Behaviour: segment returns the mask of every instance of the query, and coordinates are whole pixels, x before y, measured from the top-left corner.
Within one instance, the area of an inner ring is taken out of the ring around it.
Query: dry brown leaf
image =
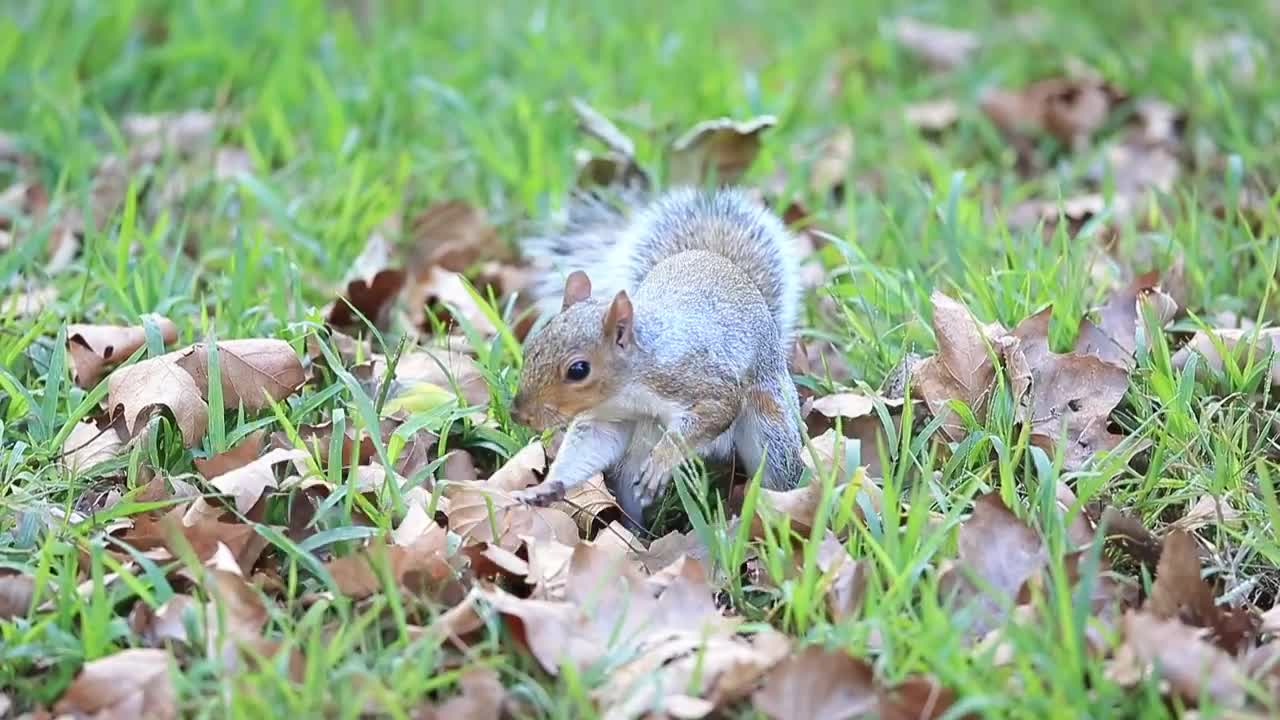
[[[355,330],[365,328],[365,319],[376,328],[386,328],[392,306],[406,282],[406,271],[392,267],[394,248],[387,235],[398,231],[398,220],[393,218],[377,228],[371,233],[361,254],[355,258],[337,299],[326,311],[326,322],[331,327]]]
[[[936,100],[920,102],[907,105],[904,111],[905,122],[910,126],[927,133],[939,133],[955,125],[959,119],[960,111],[958,104],[953,99],[946,98]]]
[[[608,525],[621,517],[622,511],[606,485],[602,474],[597,474],[584,483],[570,490],[563,501],[550,505],[574,518],[584,536],[588,536],[591,529]]]
[[[220,119],[211,112],[200,110],[189,110],[179,112],[154,114],[131,114],[123,118],[120,128],[131,146],[131,152],[138,161],[151,162],[158,160],[167,152],[174,152],[187,157],[212,146]]]
[[[1072,549],[1086,546],[1092,543],[1094,538],[1094,527],[1083,507],[1079,506],[1079,502],[1075,494],[1065,482],[1059,480],[1055,489],[1056,503],[1063,516],[1067,539]]]
[[[80,421],[68,436],[63,446],[62,464],[72,473],[83,473],[115,457],[123,450],[126,438],[120,423],[105,417]]]
[[[500,468],[491,475],[486,482],[490,486],[508,492],[523,489],[539,482],[538,476],[547,470],[546,454],[540,441],[536,438],[514,455]]]
[[[1201,577],[1200,549],[1192,535],[1180,530],[1173,530],[1165,536],[1162,550],[1151,594],[1144,609],[1161,619],[1180,619],[1194,626],[1204,626],[1214,610],[1214,594],[1212,589]]]
[[[0,575],[0,620],[24,616],[29,610],[35,594],[35,581],[31,576],[23,574]]]
[[[444,488],[444,495],[449,501],[449,507],[445,512],[452,530],[463,538],[463,544],[492,543],[513,551],[523,542],[522,538],[526,536],[542,539],[553,539],[568,545],[576,544],[579,536],[577,526],[573,519],[559,510],[531,506],[515,500],[510,493],[489,483],[454,483]]]
[[[985,415],[985,409],[995,377],[995,368],[990,356],[990,340],[965,306],[935,290],[932,297],[934,312],[933,327],[939,348],[938,353],[921,361],[912,368],[913,388],[935,417],[946,418],[941,427],[951,440],[959,441],[967,433],[957,414],[946,405],[951,401],[958,400],[966,404],[980,421]]]
[[[204,587],[211,599],[205,606],[205,621],[208,654],[212,657],[220,657],[227,666],[237,661],[237,650],[240,645],[261,639],[261,632],[269,617],[267,605],[261,596],[239,573],[239,568],[233,565],[232,570],[210,569],[206,571]]]
[[[235,510],[240,515],[248,514],[267,489],[276,487],[275,465],[286,462],[294,462],[307,458],[307,452],[296,449],[273,449],[253,462],[213,478],[210,485],[221,494],[231,496]],[[202,497],[193,502],[184,517],[183,524],[189,526],[195,524],[200,516],[216,517],[222,514],[222,508],[212,504]]]
[[[1094,356],[1077,353],[1060,354],[1050,351],[1048,341],[1048,327],[1051,307],[1022,321],[1011,333],[1021,344],[1019,348],[1031,373],[1029,401],[1019,409],[1021,421],[1031,423],[1031,441],[1052,456],[1057,443],[1063,442],[1063,467],[1070,471],[1080,470],[1098,452],[1114,449],[1124,438],[1108,430],[1110,413],[1123,398],[1128,386],[1128,373],[1125,369]]]
[[[415,273],[423,272],[432,267],[440,267],[448,271],[460,273],[484,260],[507,260],[510,254],[503,245],[496,229],[489,221],[484,211],[460,200],[448,200],[431,205],[411,221],[412,255],[410,262]]]
[[[1172,357],[1173,366],[1180,370],[1185,367],[1193,353],[1204,359],[1202,364],[1219,373],[1224,372],[1224,360],[1214,342],[1215,338],[1219,341],[1238,367],[1243,367],[1252,354],[1253,363],[1261,363],[1271,354],[1270,377],[1273,385],[1280,386],[1280,328],[1269,328],[1258,330],[1222,329],[1208,332],[1198,331],[1186,345],[1178,350]]]
[[[581,131],[603,143],[608,150],[622,156],[627,159],[633,161],[635,156],[635,150],[633,141],[605,116],[582,100],[576,97],[570,99],[571,106],[578,119],[578,126]]]
[[[848,720],[861,717],[872,717],[879,709],[876,679],[871,665],[844,652],[828,651],[816,646],[810,646],[781,662],[768,674],[762,687],[753,694],[752,701],[756,708],[775,720]]]
[[[1190,506],[1182,517],[1172,523],[1170,527],[1189,533],[1210,525],[1221,525],[1228,526],[1238,523],[1242,517],[1242,513],[1233,507],[1226,497],[1218,498],[1211,495],[1203,495],[1194,504]]]
[[[874,478],[883,477],[883,469],[896,448],[889,447],[889,440],[884,431],[884,426],[876,409],[877,401],[883,403],[890,419],[896,429],[901,430],[901,417],[904,398],[873,397],[853,392],[844,392],[813,399],[811,403],[806,403],[805,419],[810,436],[815,442],[839,421],[844,437],[859,440],[860,462],[867,467],[867,474]],[[879,448],[882,444],[889,455],[882,455]]]
[[[54,707],[56,712],[85,716],[128,718],[146,717],[153,720],[178,717],[175,692],[169,674],[170,656],[168,652],[156,649],[130,649],[86,663]]]
[[[489,402],[489,389],[480,367],[471,356],[458,351],[433,348],[422,348],[403,353],[395,366],[395,381],[391,395],[392,399],[410,394],[424,385],[431,385],[451,394],[457,386],[461,401],[467,405],[487,406]],[[388,360],[381,355],[371,360],[367,370],[357,368],[353,370],[358,378],[371,380],[380,383],[388,368]]]
[[[757,517],[753,523],[752,537],[764,537],[762,523],[766,519],[789,518],[791,530],[807,537],[810,533],[823,497],[823,483],[816,478],[808,484],[795,490],[781,491],[761,489],[757,509]],[[832,489],[836,497],[831,501],[838,507],[852,503],[855,513],[861,516],[863,499],[878,513],[882,506],[882,494],[880,489],[859,469],[847,483],[840,477]]]
[[[852,128],[848,126],[841,126],[819,146],[810,172],[809,187],[816,195],[824,196],[842,187],[853,163],[855,148],[855,138]]]
[[[258,458],[265,432],[264,430],[258,430],[249,434],[233,447],[209,458],[195,458],[193,462],[198,472],[207,479],[211,479],[247,465]]]
[[[382,579],[375,569],[375,563],[385,562],[392,582],[415,592],[431,593],[455,590],[455,571],[447,555],[447,532],[434,524],[408,545],[388,545],[376,543],[361,551],[331,561],[325,565],[340,592],[355,599],[360,599],[377,593],[383,589]]]
[[[949,689],[944,687],[931,677],[913,674],[892,688],[881,688],[879,695],[882,720],[935,720],[943,717],[955,702],[955,694]],[[974,717],[971,713],[959,717],[970,720]]]
[[[128,624],[131,630],[141,638],[144,644],[150,647],[161,647],[171,641],[191,646],[193,639],[188,631],[188,627],[198,627],[197,620],[200,606],[192,596],[178,593],[158,607],[153,609],[142,600],[137,601],[128,617]]]
[[[1171,689],[1186,702],[1196,703],[1203,694],[1222,706],[1239,708],[1245,703],[1244,673],[1230,655],[1203,639],[1203,632],[1175,620],[1164,620],[1144,612],[1129,611],[1124,618],[1124,641],[1136,660],[1145,665],[1154,665],[1159,675],[1169,682]]]
[[[866,564],[852,558],[845,545],[828,529],[817,552],[816,564],[824,576],[824,591],[828,613],[831,619],[836,622],[856,615],[861,607],[867,584],[867,573]]]
[[[1107,301],[1098,311],[1098,320],[1096,324],[1087,320],[1081,322],[1075,347],[1075,352],[1096,356],[1115,365],[1131,370],[1135,364],[1134,354],[1137,346],[1137,336],[1142,318],[1142,308],[1148,307],[1163,326],[1172,320],[1178,311],[1178,303],[1160,288],[1158,273],[1150,272],[1137,277],[1127,285],[1112,292]]]
[[[1017,91],[989,89],[979,101],[982,109],[996,126],[1009,135],[1017,136],[1032,133],[1047,133],[1069,148],[1078,149],[1088,144],[1094,134],[1104,125],[1115,106],[1124,99],[1125,95],[1113,86],[1096,77],[1045,78]]]
[[[486,667],[478,667],[462,672],[458,681],[461,693],[438,704],[426,705],[415,710],[412,716],[413,720],[499,720],[506,696],[506,692],[496,671]]]
[[[193,525],[184,525],[182,520],[186,513],[187,507],[179,505],[158,519],[147,516],[134,516],[134,526],[124,533],[122,540],[141,552],[164,547],[175,557],[180,556],[178,549],[183,543],[190,547],[200,561],[205,562],[213,558],[221,546],[225,546],[238,563],[243,573],[250,573],[269,541],[257,532],[253,525],[240,523],[223,523],[201,514]]]
[[[735,185],[750,167],[759,151],[762,133],[777,124],[774,116],[761,116],[740,122],[726,117],[697,124],[671,144],[668,159],[668,183],[674,185],[703,185],[712,180],[721,185]]]
[[[979,39],[974,33],[925,23],[911,18],[904,17],[897,20],[894,25],[894,33],[898,43],[921,60],[936,70],[948,70],[967,63],[980,47]]]
[[[305,380],[305,373],[299,358],[287,341],[263,338],[218,341],[217,346],[224,407],[236,410],[242,403],[247,411],[256,412],[269,408],[271,401],[280,402],[300,388]],[[176,363],[190,373],[206,400],[208,396],[208,352],[206,344],[198,343],[179,353]]]
[[[968,615],[966,633],[970,638],[980,637],[1001,624],[1026,581],[1041,570],[1047,560],[1047,552],[1038,533],[1024,523],[1005,506],[998,494],[992,493],[977,499],[972,516],[961,525],[958,535],[959,554],[956,562],[943,571],[939,579],[939,587],[944,597],[956,603],[957,608]]]
[[[534,586],[530,597],[548,600],[563,600],[566,596],[566,586],[572,559],[574,555],[574,547],[552,540],[542,540],[531,538],[526,543],[528,555],[527,576],[529,583]],[[607,556],[596,553],[591,557],[600,557],[612,562],[616,560],[616,556]]]
[[[483,337],[494,337],[498,332],[477,302],[467,290],[463,276],[439,266],[433,266],[414,276],[406,288],[404,294],[410,323],[419,328],[429,330],[426,310],[427,306],[436,306],[435,317],[447,326],[452,321],[464,322]]]
[[[68,349],[73,365],[75,383],[83,388],[90,388],[97,384],[106,369],[126,359],[134,352],[146,344],[145,329],[143,325],[125,327],[119,326],[73,324],[67,327]],[[152,317],[166,345],[176,342],[179,330],[172,321],[160,316]]]
[[[206,429],[208,420],[208,407],[193,377],[177,363],[177,352],[162,356],[117,369],[108,379],[108,400],[112,417],[121,416],[131,437],[136,437],[154,414],[162,409],[168,409],[181,433],[186,447],[193,447],[198,444]]]
[[[704,561],[709,555],[709,550],[702,542],[695,532],[680,533],[676,531],[672,531],[654,540],[647,549],[633,556],[648,573],[655,573],[678,562],[681,556]],[[597,547],[601,544],[597,541]]]
[[[22,319],[36,316],[55,300],[57,296],[57,290],[52,286],[43,286],[41,287],[33,287],[27,290],[14,292],[0,299],[0,317],[10,317]]]

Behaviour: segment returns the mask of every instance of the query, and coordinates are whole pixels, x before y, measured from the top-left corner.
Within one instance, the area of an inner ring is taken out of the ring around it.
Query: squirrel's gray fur
[[[573,197],[559,229],[524,240],[522,250],[537,272],[534,295],[543,320],[525,340],[524,364],[512,414],[534,428],[569,424],[563,445],[542,483],[519,494],[528,502],[546,503],[601,471],[631,522],[639,523],[646,507],[668,486],[671,472],[692,452],[713,458],[736,454],[751,474],[763,466],[763,484],[774,489],[794,487],[801,477],[799,402],[788,368],[799,301],[798,264],[790,234],[775,215],[739,190],[678,189],[654,198],[632,189],[613,196],[582,194]]]
[[[683,187],[654,197],[648,190],[622,189],[607,196],[599,192],[577,192],[571,197],[557,228],[524,239],[520,249],[539,271],[532,291],[540,317],[558,312],[566,278],[577,269],[590,275],[595,293],[609,297],[620,290],[635,291],[651,269],[663,259],[684,250],[701,249],[725,256],[750,277],[768,303],[787,348],[792,340],[800,298],[799,265],[787,229],[773,213],[736,188],[723,188],[713,192]],[[723,242],[726,234],[699,234],[711,223],[725,223],[742,230],[741,242]]]

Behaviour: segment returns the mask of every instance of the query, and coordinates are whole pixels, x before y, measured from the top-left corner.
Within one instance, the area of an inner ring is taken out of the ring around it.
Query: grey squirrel
[[[792,239],[779,218],[738,189],[677,189],[655,198],[631,194],[615,205],[596,196],[574,196],[563,231],[524,240],[522,249],[539,273],[534,295],[545,323],[528,336],[512,416],[537,430],[568,424],[563,443],[543,482],[517,494],[519,501],[546,505],[601,471],[626,516],[637,525],[690,451],[711,458],[728,458],[733,451],[752,474],[764,463],[762,484],[775,490],[796,487],[802,475],[799,402],[788,364],[801,294]]]

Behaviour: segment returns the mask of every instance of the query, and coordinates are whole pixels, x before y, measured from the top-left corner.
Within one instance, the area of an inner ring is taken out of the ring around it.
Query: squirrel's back
[[[568,209],[568,221],[563,231],[525,240],[523,250],[541,267],[535,294],[543,315],[557,311],[567,275],[574,270],[586,271],[596,291],[606,297],[624,289],[634,294],[650,271],[665,259],[687,251],[701,250],[725,257],[745,275],[764,297],[785,345],[790,345],[800,301],[799,264],[791,237],[778,217],[738,189],[706,191],[687,188],[670,191],[649,202],[634,193],[613,204],[594,196],[575,196]],[[704,279],[689,277],[691,284]]]

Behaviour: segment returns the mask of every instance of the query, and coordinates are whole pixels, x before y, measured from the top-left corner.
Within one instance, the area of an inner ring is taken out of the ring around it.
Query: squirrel
[[[513,404],[513,418],[537,431],[569,423],[560,449],[542,482],[517,493],[517,501],[544,506],[602,471],[629,524],[640,525],[645,511],[665,490],[672,474],[691,453],[722,460],[734,453],[751,473],[763,467],[762,485],[771,489],[794,488],[802,478],[800,408],[788,366],[801,293],[794,243],[780,219],[740,190],[680,188],[655,197],[624,196],[620,205],[594,195],[576,194],[569,203],[567,227],[560,232],[523,240],[522,249],[537,270],[533,293],[540,319],[524,345],[524,362]]]

